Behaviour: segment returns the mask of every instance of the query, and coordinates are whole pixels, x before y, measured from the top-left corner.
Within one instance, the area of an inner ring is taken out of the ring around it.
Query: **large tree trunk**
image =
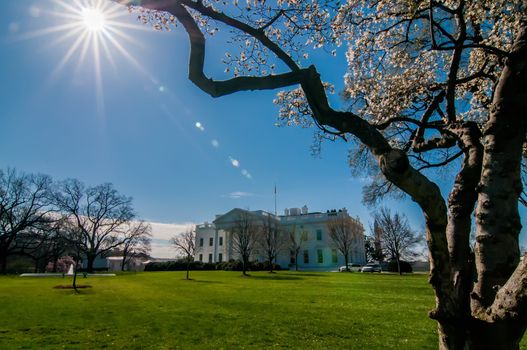
[[[298,269],[298,257],[299,253],[298,250],[295,256],[295,270],[297,273]]]
[[[474,194],[469,191],[474,184],[474,172],[468,174],[470,158],[466,158],[464,168],[457,179],[449,200],[450,214],[447,232],[454,287],[452,298],[454,307],[450,317],[438,317],[440,349],[490,349],[517,350],[526,328],[527,296],[527,263],[518,264],[519,260],[518,237],[521,227],[518,209],[518,198],[522,189],[520,174],[521,151],[527,129],[525,114],[527,106],[527,26],[524,22],[501,76],[495,92],[491,114],[484,131],[484,150],[482,160],[481,176],[477,178],[478,202],[476,212],[477,229],[475,255],[477,274],[477,281],[472,291],[470,254],[467,250],[470,204]]]
[[[191,256],[187,256],[187,264],[186,279],[189,280],[189,273],[191,261],[192,256],[191,258]]]
[[[244,255],[244,257],[242,257],[242,272],[243,276],[247,276],[247,272],[248,258],[247,259]]]
[[[96,258],[96,255],[91,254],[87,254],[86,256],[87,258],[87,262],[86,271],[90,273],[93,273],[94,270],[93,269],[94,262]]]
[[[4,249],[0,248],[0,273],[5,275],[6,273],[7,275],[7,253],[6,249]]]

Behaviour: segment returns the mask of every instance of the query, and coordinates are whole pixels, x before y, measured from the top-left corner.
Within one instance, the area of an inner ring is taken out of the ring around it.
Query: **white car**
[[[380,265],[375,263],[370,263],[361,268],[361,272],[382,272],[382,269]]]
[[[354,272],[360,272],[362,267],[360,264],[352,263],[348,263],[347,267],[347,269],[345,265],[340,267],[339,268],[339,272],[343,272],[347,271]]]

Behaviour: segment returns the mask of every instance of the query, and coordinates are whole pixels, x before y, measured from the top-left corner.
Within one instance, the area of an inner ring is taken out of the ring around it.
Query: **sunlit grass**
[[[77,295],[72,291],[53,289],[53,286],[69,282],[60,278],[40,278],[0,277],[0,298],[3,302],[0,311],[0,349],[31,348],[55,348],[168,349],[270,348],[295,349],[437,349],[436,324],[425,316],[433,306],[433,295],[424,275],[405,276],[326,273],[302,273],[282,272],[272,275],[264,272],[254,273],[248,278],[240,277],[238,272],[191,272],[192,281],[185,281],[183,272],[164,272],[121,275],[114,278],[95,278],[81,279],[79,283],[93,285]]]

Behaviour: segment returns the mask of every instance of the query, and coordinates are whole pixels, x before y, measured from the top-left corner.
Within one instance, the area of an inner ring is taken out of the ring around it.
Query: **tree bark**
[[[297,251],[295,257],[295,270],[297,273],[298,269],[298,259],[299,251]]]
[[[522,191],[520,171],[523,144],[525,139],[526,127],[525,111],[527,110],[527,35],[524,21],[523,31],[517,39],[503,71],[494,96],[490,119],[484,131],[486,141],[482,175],[480,181],[478,203],[476,213],[477,232],[476,241],[476,263],[478,271],[478,280],[472,297],[475,307],[487,307],[491,305],[498,289],[503,286],[518,264],[519,258],[518,236],[521,228],[518,206],[518,198]]]
[[[469,301],[466,296],[472,287],[467,269],[470,258],[464,247],[469,223],[467,219],[473,192],[460,197],[456,191],[463,192],[473,186],[474,180],[467,167],[471,160],[468,156],[451,194],[449,227],[447,231],[454,283],[455,318],[439,320],[440,349],[519,349],[519,343],[526,329],[527,303],[527,266],[525,262],[519,265],[518,237],[521,227],[518,209],[518,199],[522,189],[520,174],[521,151],[527,129],[525,114],[527,106],[527,23],[524,22],[503,70],[495,92],[490,117],[483,132],[484,140],[481,175],[477,177],[479,184],[475,187],[479,191],[476,212],[477,231],[475,253],[478,276]],[[461,197],[469,202],[461,203]]]
[[[2,247],[0,249],[0,273],[5,275],[6,273],[7,275],[7,250]]]
[[[74,264],[74,272],[72,284],[73,288],[77,294],[78,293],[79,293],[76,282],[77,278],[78,266],[78,259],[77,259]]]
[[[248,258],[247,259],[244,255],[244,257],[242,257],[242,272],[243,276],[247,276],[247,272]]]
[[[94,262],[96,258],[96,255],[91,254],[87,254],[86,259],[87,257],[87,264],[86,271],[90,273],[93,273],[94,270],[93,269]]]

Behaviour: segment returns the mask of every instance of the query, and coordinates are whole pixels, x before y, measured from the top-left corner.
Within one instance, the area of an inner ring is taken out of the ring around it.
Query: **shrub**
[[[410,263],[401,260],[400,263],[401,272],[404,273],[409,273],[413,272],[412,268],[410,264]],[[390,272],[398,272],[397,260],[392,260],[388,262],[387,270]]]
[[[183,261],[168,261],[166,262],[152,262],[148,263],[145,267],[145,271],[187,271],[187,262]],[[194,261],[190,263],[189,270],[216,270],[216,263],[205,263]]]
[[[206,263],[195,261],[190,263],[190,270],[214,270],[237,271],[242,271],[242,262],[238,260],[229,261],[218,263]],[[187,268],[187,263],[183,261],[170,261],[166,262],[150,262],[145,267],[145,271],[185,271]],[[251,262],[247,268],[247,270],[254,271],[264,271],[269,270],[269,262]],[[281,269],[279,265],[273,264],[273,270],[279,270]]]

